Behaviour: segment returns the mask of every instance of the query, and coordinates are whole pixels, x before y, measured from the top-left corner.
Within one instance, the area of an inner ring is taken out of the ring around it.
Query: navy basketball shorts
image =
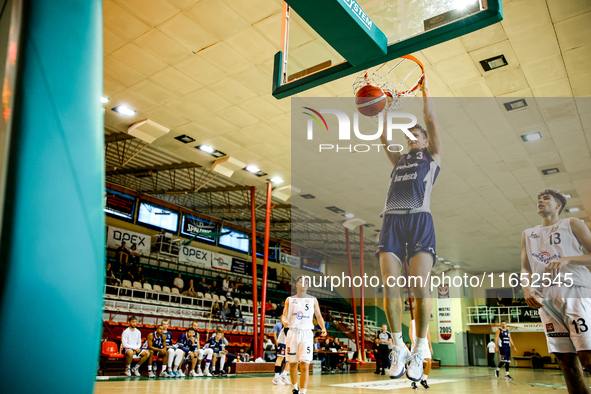
[[[276,354],[278,356],[280,356],[285,357],[286,351],[286,345],[282,343],[279,343],[277,347]]]
[[[381,252],[390,252],[395,254],[402,263],[407,257],[408,261],[416,254],[421,251],[427,251],[433,255],[433,264],[435,263],[436,247],[436,241],[434,227],[432,217],[429,212],[418,212],[418,213],[398,215],[392,214],[385,214],[383,220],[382,227],[379,238],[379,244],[375,254],[378,259]]]
[[[511,352],[510,347],[504,348],[506,347],[501,347],[499,350],[501,360],[499,361],[503,362],[507,362],[510,363],[511,361]]]

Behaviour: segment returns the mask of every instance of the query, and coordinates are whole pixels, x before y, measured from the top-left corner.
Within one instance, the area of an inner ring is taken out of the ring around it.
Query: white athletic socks
[[[163,372],[166,371],[167,365],[163,364],[162,366],[162,370]]]
[[[280,373],[275,373],[274,377],[277,378],[280,376]]]
[[[393,334],[395,342],[395,346],[402,348],[406,347],[406,346],[403,339],[402,332],[395,332]]]
[[[428,342],[427,338],[425,338],[417,337],[416,347],[420,349],[421,348],[427,346],[428,348]]]
[[[506,376],[510,375],[509,374],[508,370],[507,372],[506,370]]]
[[[427,381],[428,377],[429,376],[424,374],[422,379],[423,381]]]
[[[152,365],[148,365],[148,371],[152,371]]]
[[[301,389],[300,392],[302,394],[306,394],[307,389]]]

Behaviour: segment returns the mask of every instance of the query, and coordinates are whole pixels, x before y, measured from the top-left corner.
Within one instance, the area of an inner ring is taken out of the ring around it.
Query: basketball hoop
[[[356,78],[353,84],[353,92],[355,96],[361,88],[367,85],[373,85],[382,89],[388,98],[388,103],[386,104],[385,111],[397,111],[409,104],[411,100],[416,94],[421,83],[425,75],[422,63],[415,57],[411,55],[406,55],[399,58],[383,64],[376,68],[374,71],[366,70]]]

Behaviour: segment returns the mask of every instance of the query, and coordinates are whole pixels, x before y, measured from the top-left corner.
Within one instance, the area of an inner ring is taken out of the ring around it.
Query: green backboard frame
[[[503,19],[501,0],[481,0],[484,9],[478,12],[464,16],[404,40],[388,45],[386,54],[354,65],[346,60],[327,68],[316,71],[286,83],[282,83],[285,64],[284,60],[285,45],[282,45],[282,50],[276,53],[274,60],[274,67],[272,89],[272,95],[279,100],[296,94],[378,65],[402,56],[419,51],[452,39],[457,38],[499,22]],[[285,44],[286,40],[285,34],[282,39]],[[283,28],[284,34],[287,30]]]

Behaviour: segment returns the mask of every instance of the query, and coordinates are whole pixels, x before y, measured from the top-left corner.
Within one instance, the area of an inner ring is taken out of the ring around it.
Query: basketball
[[[356,95],[356,103],[358,111],[363,115],[369,117],[378,115],[382,111],[383,111],[386,105],[387,99],[386,95],[382,89],[373,85],[366,85],[359,89]]]

